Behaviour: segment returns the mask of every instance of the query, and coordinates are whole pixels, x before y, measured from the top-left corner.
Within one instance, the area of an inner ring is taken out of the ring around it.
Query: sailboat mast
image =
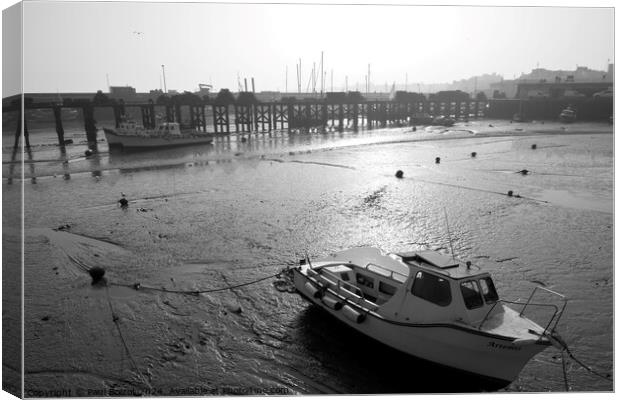
[[[162,63],[161,68],[162,66],[162,71],[164,87],[164,93],[167,93],[166,79],[165,72],[165,67]]]
[[[447,231],[449,243],[450,245],[451,253],[453,261],[455,260],[454,256],[454,252],[452,242],[451,236],[449,228],[447,212],[445,206],[444,208],[444,214],[446,222]]]
[[[295,72],[297,72],[297,92],[300,93],[301,93],[301,83],[298,82],[301,82],[299,75],[299,64],[295,64]]]
[[[324,89],[324,84],[325,78],[324,80],[323,63],[323,51],[321,51],[321,97],[322,97]]]

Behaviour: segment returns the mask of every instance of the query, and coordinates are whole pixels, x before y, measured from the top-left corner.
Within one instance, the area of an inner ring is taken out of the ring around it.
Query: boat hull
[[[312,280],[298,269],[294,269],[295,288],[307,299],[322,308],[332,316],[356,330],[390,347],[416,357],[483,377],[494,382],[501,382],[504,386],[515,380],[524,366],[534,355],[548,347],[546,344],[532,343],[520,346],[513,343],[513,339],[487,333],[460,325],[447,323],[439,324],[416,324],[387,319],[373,312],[366,312],[363,321],[358,323],[349,318],[342,312],[343,308],[337,310],[328,306],[310,290],[307,284]],[[328,290],[329,296],[336,295]],[[356,307],[349,303],[352,308]]]
[[[559,120],[563,123],[571,123],[575,122],[576,118],[577,117],[573,116],[560,115]]]
[[[165,148],[168,147],[183,146],[203,144],[208,144],[212,143],[213,139],[210,135],[200,134],[195,134],[191,136],[171,137],[156,137],[125,135],[119,135],[111,129],[103,129],[109,146],[112,147],[121,147],[129,149]]]

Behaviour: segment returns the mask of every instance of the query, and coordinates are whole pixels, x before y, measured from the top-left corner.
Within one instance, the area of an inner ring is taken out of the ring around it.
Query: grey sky
[[[613,59],[614,33],[612,8],[527,7],[463,7],[295,5],[254,5],[244,4],[83,2],[28,1],[24,9],[24,91],[29,92],[107,91],[106,73],[111,85],[132,85],[142,92],[161,86],[161,65],[165,64],[167,89],[196,90],[199,83],[212,83],[216,90],[225,87],[237,90],[237,77],[255,77],[257,90],[284,90],[287,65],[289,92],[296,88],[296,63],[302,58],[303,89],[307,85],[313,61],[318,67],[322,50],[328,90],[333,69],[334,89],[340,89],[348,75],[349,89],[354,89],[356,82],[363,88],[367,65],[371,63],[371,81],[383,89],[385,83],[404,82],[406,74],[410,84],[417,82],[448,82],[478,74],[496,72],[510,79],[537,66],[552,69],[574,69],[577,64],[605,70],[607,59]]]

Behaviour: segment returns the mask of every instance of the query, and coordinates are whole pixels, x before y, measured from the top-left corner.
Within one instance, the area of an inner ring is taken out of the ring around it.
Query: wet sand
[[[79,132],[63,157],[53,145],[54,132],[34,132],[32,161],[24,166],[25,222],[25,394],[39,397],[67,389],[74,396],[127,395],[135,391],[152,395],[478,392],[489,388],[485,383],[385,348],[331,319],[295,294],[280,290],[275,278],[229,291],[191,295],[140,290],[118,285],[140,285],[186,291],[214,289],[265,278],[298,261],[306,251],[313,257],[354,246],[371,245],[394,251],[422,246],[448,251],[443,208],[447,210],[455,254],[492,271],[501,297],[509,300],[524,299],[538,283],[565,294],[571,301],[559,329],[577,356],[597,371],[613,373],[613,127],[604,124],[510,123],[503,121],[473,121],[450,130],[398,128],[363,132],[296,134],[276,133],[219,139],[210,147],[129,153],[109,152],[102,141],[99,154],[85,158]],[[518,379],[504,390],[534,392],[566,390],[559,351],[550,348],[530,361]],[[572,391],[611,391],[613,383],[590,374],[570,360],[566,371]],[[4,142],[3,204],[19,199],[21,165],[9,162],[10,155]],[[18,242],[20,233],[11,222],[15,210],[3,206],[3,247]],[[108,287],[92,286],[87,271],[95,266],[105,268]],[[125,210],[117,204],[122,192],[130,202]],[[404,180],[393,177],[397,169],[404,170]],[[510,189],[521,197],[505,196]]]

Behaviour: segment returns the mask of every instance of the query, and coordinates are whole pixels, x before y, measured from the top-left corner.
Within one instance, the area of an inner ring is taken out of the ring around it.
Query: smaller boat
[[[433,123],[434,119],[430,114],[421,112],[417,112],[412,115],[410,119],[410,123],[413,125],[429,125]]]
[[[164,122],[160,123],[153,129],[147,129],[133,121],[125,121],[120,123],[118,128],[114,129],[104,128],[106,139],[110,147],[121,147],[129,149],[134,148],[151,148],[180,146],[212,143],[213,139],[212,135],[192,129],[182,129],[179,123],[175,122]]]
[[[434,118],[432,122],[433,125],[438,125],[442,126],[449,127],[454,125],[456,121],[452,118],[445,116],[441,115],[439,116]]]
[[[562,111],[559,116],[559,120],[564,123],[571,123],[575,121],[576,119],[576,112],[570,107],[568,107]]]
[[[490,274],[471,264],[432,250],[387,253],[373,247],[348,249],[311,262],[308,257],[292,270],[295,288],[304,297],[350,327],[384,344],[410,355],[480,376],[504,386],[513,381],[531,358],[551,345],[562,347],[562,339],[554,332],[566,306],[566,300],[563,296],[544,287],[536,287],[526,302],[518,303],[500,299]],[[525,316],[525,310],[549,311],[550,319],[542,326]],[[551,301],[546,305],[534,301],[534,293],[544,291],[546,295],[559,297],[557,302]],[[510,305],[520,304],[520,310],[513,309]]]

